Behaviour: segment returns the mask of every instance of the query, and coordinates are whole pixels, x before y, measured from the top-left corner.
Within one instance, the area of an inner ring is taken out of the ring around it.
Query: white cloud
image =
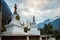
[[[13,7],[12,8],[13,11],[14,3],[18,4],[17,5],[18,9],[17,8],[18,14],[22,17],[24,17],[20,20],[24,19],[25,22],[28,18],[28,20],[32,20],[32,16],[36,16],[36,22],[39,23],[44,21],[44,20],[53,18],[60,15],[60,6],[57,4],[60,4],[60,0],[18,0],[21,2],[16,1],[12,2],[11,0],[10,1],[6,2],[11,5],[8,6],[12,6],[9,8]],[[9,2],[11,1],[11,3]],[[6,1],[7,1],[8,0],[6,0]]]

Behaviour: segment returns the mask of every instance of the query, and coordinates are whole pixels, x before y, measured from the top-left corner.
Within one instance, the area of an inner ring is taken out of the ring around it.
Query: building
[[[9,24],[9,23],[11,20],[11,14],[12,14],[10,9],[9,8],[7,4],[4,0],[0,0],[0,24],[1,26],[0,27],[3,29],[4,29],[4,25]],[[2,31],[3,31],[3,30],[2,30]]]

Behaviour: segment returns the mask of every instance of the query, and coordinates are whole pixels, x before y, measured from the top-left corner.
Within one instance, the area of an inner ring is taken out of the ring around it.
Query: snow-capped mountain
[[[60,30],[60,18],[59,18],[55,20],[50,23],[52,24],[54,29],[56,30]]]
[[[44,22],[37,24],[38,28],[43,28],[44,26],[44,24],[48,24],[50,21],[50,19],[45,20]]]
[[[37,24],[38,28],[43,28],[44,27],[44,23],[45,24],[51,23],[53,27],[55,30],[59,30],[60,28],[60,16],[58,16],[52,19],[48,19],[41,23]]]
[[[49,20],[52,21],[53,21],[59,18],[60,18],[60,16],[57,16]]]

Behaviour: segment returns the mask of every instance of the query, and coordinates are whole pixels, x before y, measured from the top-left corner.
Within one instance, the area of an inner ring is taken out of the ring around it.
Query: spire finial
[[[17,9],[17,5],[15,3],[14,9],[14,13],[16,13]]]
[[[33,16],[33,22],[35,22],[35,16]]]

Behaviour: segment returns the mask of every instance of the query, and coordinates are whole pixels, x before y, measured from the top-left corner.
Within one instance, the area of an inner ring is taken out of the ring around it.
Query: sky
[[[37,24],[42,22],[46,20],[47,19],[52,19],[57,16],[60,16],[60,0],[5,0],[11,10],[12,13],[14,13],[14,4],[17,4],[17,12],[20,16],[21,19],[19,20],[22,22],[26,22],[28,20],[30,23],[32,21],[32,17],[35,16],[36,20],[36,22]]]

